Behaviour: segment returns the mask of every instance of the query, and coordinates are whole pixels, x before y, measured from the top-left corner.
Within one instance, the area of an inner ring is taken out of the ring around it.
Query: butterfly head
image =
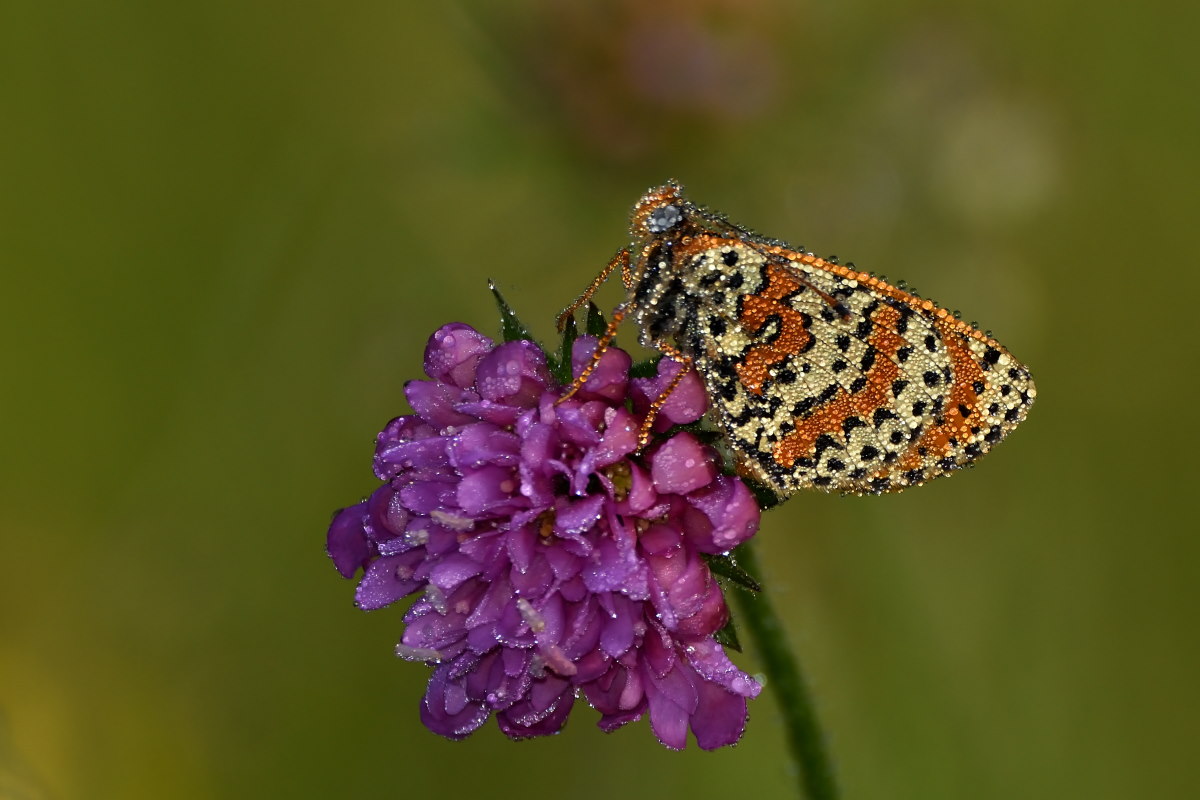
[[[687,204],[682,195],[682,187],[674,181],[670,181],[662,186],[649,191],[640,199],[633,211],[631,221],[631,233],[634,238],[640,240],[649,237],[663,235],[672,236],[684,222]]]

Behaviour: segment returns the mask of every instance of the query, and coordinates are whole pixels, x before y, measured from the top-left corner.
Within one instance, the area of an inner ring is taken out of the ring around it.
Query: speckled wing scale
[[[955,471],[984,454],[1023,420],[1037,392],[1027,369],[996,341],[932,303],[868,274],[754,234],[686,201],[678,184],[671,183],[646,193],[631,215],[634,244],[624,259],[623,277],[629,294],[618,316],[632,316],[640,328],[642,344],[692,362],[705,381],[718,420],[738,458],[741,471],[785,495],[802,488],[873,494],[897,491]]]

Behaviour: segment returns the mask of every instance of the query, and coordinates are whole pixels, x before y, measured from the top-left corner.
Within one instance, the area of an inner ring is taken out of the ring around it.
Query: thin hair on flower
[[[656,737],[669,748],[684,748],[690,728],[700,748],[711,749],[737,742],[745,727],[748,699],[759,695],[760,684],[733,664],[715,637],[730,618],[722,590],[704,557],[728,552],[754,534],[761,515],[753,494],[739,478],[721,473],[719,455],[694,435],[676,428],[702,418],[709,402],[696,374],[685,376],[660,410],[655,437],[640,451],[637,434],[651,405],[681,367],[663,359],[654,377],[630,378],[631,356],[614,346],[607,350],[585,384],[567,400],[542,348],[527,340],[497,343],[465,324],[451,323],[434,332],[424,353],[426,379],[408,382],[405,395],[415,413],[393,419],[378,436],[373,467],[382,484],[364,501],[336,513],[328,532],[327,552],[344,578],[360,577],[355,598],[360,609],[378,609],[415,594],[396,654],[434,667],[419,713],[428,729],[454,740],[466,737],[494,716],[502,732],[515,739],[560,732],[579,695],[600,712],[599,727],[608,732],[647,714]],[[573,376],[590,363],[597,339],[587,336],[575,339],[569,353]]]

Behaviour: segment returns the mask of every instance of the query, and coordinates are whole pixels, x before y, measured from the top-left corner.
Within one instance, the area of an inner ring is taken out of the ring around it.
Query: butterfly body
[[[648,192],[634,209],[631,226],[634,239],[623,271],[628,292],[625,307],[640,328],[642,344],[690,361],[704,380],[717,419],[738,459],[740,471],[785,495],[803,488],[874,494],[897,491],[955,471],[979,458],[1023,420],[1037,392],[1027,369],[996,341],[932,303],[871,275],[757,235],[687,201],[675,183]]]

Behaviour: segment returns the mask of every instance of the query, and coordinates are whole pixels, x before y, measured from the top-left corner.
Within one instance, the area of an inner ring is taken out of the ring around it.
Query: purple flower
[[[721,474],[715,454],[688,432],[657,438],[639,454],[638,436],[644,413],[680,367],[664,358],[654,379],[629,379],[630,355],[610,347],[585,385],[564,403],[539,346],[522,340],[497,345],[468,326],[450,323],[433,334],[424,354],[428,381],[411,381],[405,391],[415,414],[396,418],[378,435],[374,472],[384,482],[367,500],[337,512],[328,533],[328,552],[343,577],[364,569],[355,598],[362,609],[377,609],[415,593],[397,655],[435,667],[420,709],[423,723],[452,740],[468,736],[494,714],[502,732],[515,739],[559,732],[579,694],[602,714],[599,724],[606,732],[649,714],[651,726],[664,746],[684,748],[689,727],[702,749],[736,743],[746,723],[747,702],[761,687],[731,662],[713,636],[729,619],[723,594],[701,554],[722,554],[753,535],[760,518],[753,495],[739,479]],[[704,414],[708,401],[695,373],[686,376],[661,410],[655,431],[694,421]],[[575,376],[589,362],[597,340],[581,336],[572,351]]]

